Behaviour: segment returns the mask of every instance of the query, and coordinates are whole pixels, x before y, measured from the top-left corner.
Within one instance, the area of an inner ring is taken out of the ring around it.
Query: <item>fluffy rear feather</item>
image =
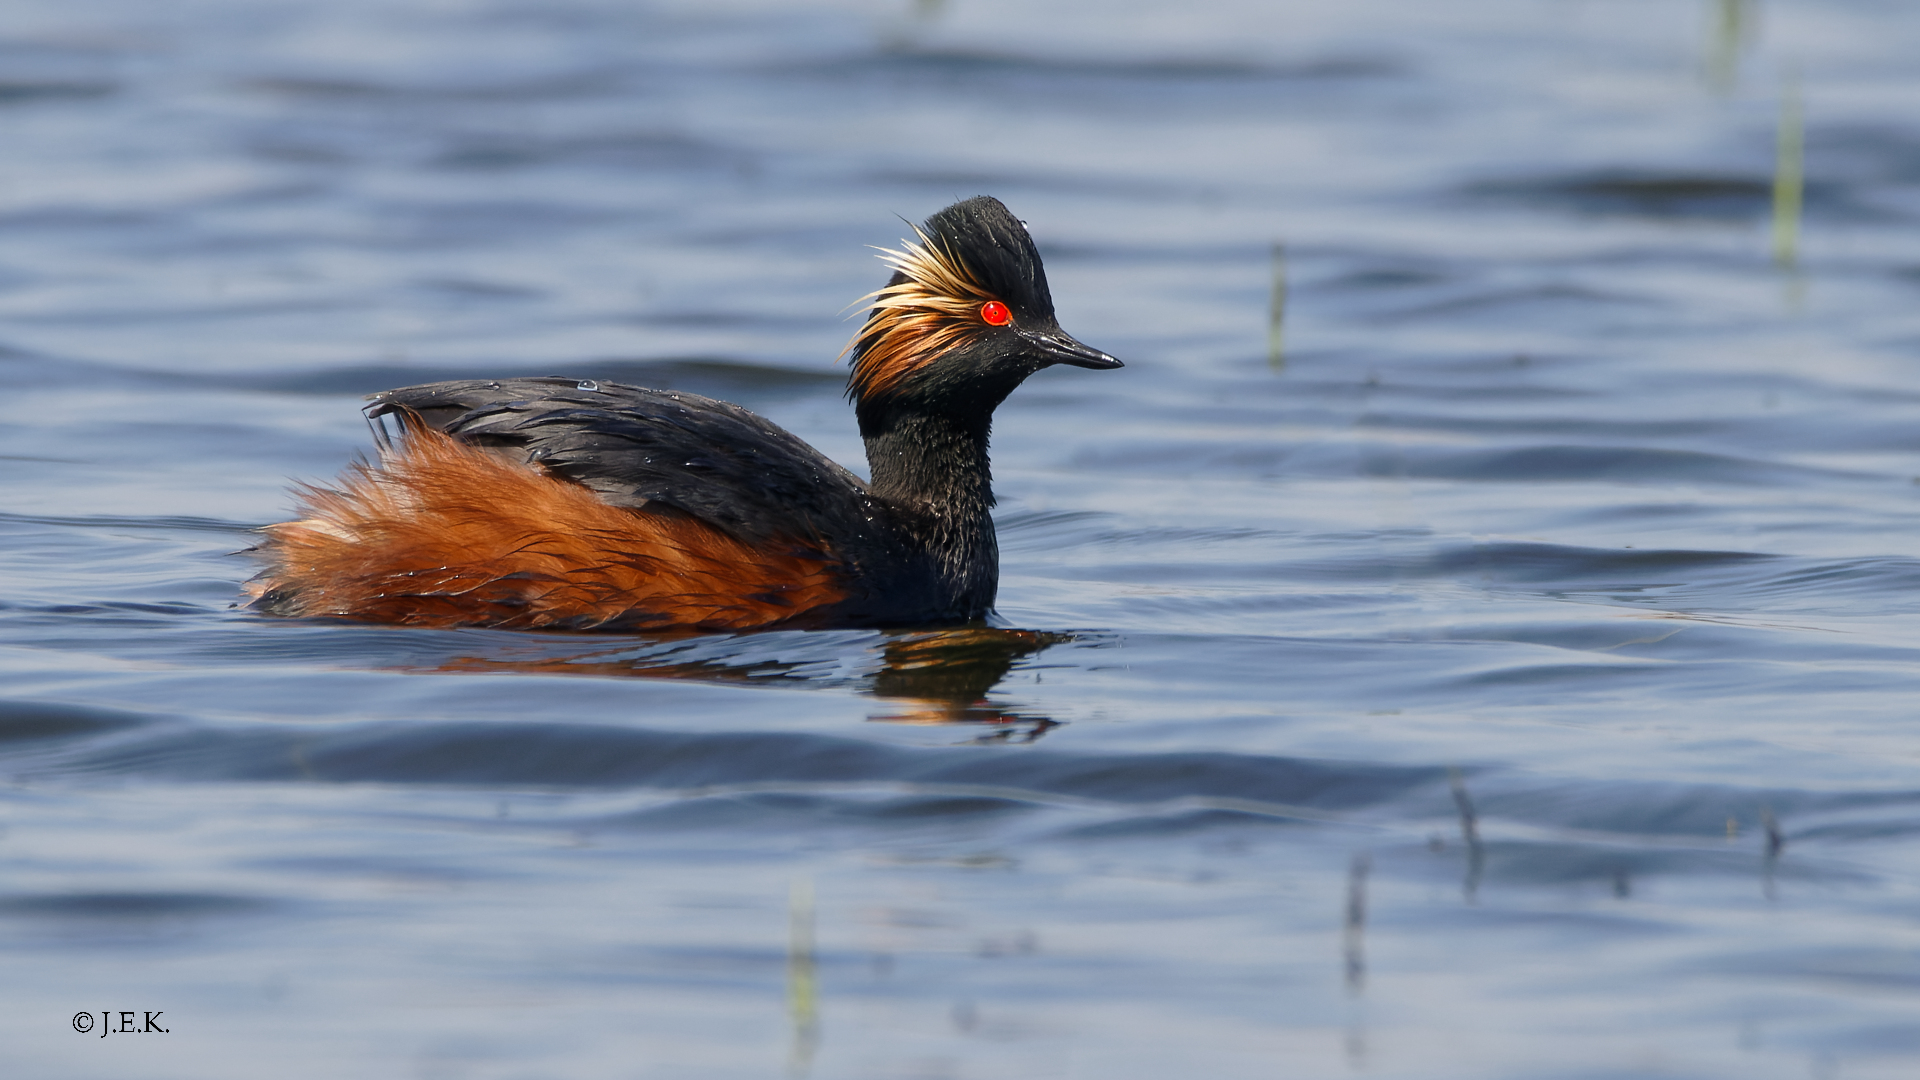
[[[806,620],[807,613],[845,599],[840,562],[820,544],[787,537],[753,547],[669,506],[649,505],[637,509],[611,506],[586,488],[486,448],[465,444],[409,416],[405,437],[376,464],[358,463],[337,489],[303,488],[299,520],[267,527],[267,540],[254,551],[270,565],[246,587],[256,606],[283,615],[332,615],[424,626],[485,625],[507,628],[638,628],[668,626],[733,631]]]

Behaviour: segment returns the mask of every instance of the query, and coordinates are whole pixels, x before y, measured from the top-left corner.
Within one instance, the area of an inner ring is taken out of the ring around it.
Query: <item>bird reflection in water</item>
[[[1032,742],[1059,723],[1049,718],[999,706],[986,697],[1020,659],[1071,639],[1070,635],[1049,632],[977,628],[906,635],[889,640],[883,650],[883,666],[873,677],[871,693],[895,706],[890,711],[873,715],[870,719],[888,722],[922,724],[981,724],[993,729],[979,741]]]
[[[879,666],[848,679],[839,665],[737,655],[689,660],[684,649],[670,647],[674,639],[652,639],[638,651],[629,637],[618,646],[559,656],[545,646],[539,656],[460,656],[433,667],[444,672],[504,672],[628,677],[767,686],[786,681],[815,686],[852,685],[884,703],[869,719],[887,723],[969,725],[986,729],[975,742],[1033,742],[1060,722],[1012,704],[990,700],[988,696],[1020,660],[1075,638],[1067,633],[968,626],[960,629],[885,633],[877,643]]]

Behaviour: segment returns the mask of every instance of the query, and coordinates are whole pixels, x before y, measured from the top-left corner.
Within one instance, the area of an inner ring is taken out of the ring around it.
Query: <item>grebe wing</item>
[[[371,396],[370,418],[410,410],[432,426],[473,444],[524,450],[527,460],[589,488],[611,505],[633,508],[657,502],[699,518],[748,543],[811,536],[853,538],[871,533],[876,513],[865,483],[786,430],[739,406],[688,393],[648,389],[610,382],[544,377],[444,382],[390,390]]]

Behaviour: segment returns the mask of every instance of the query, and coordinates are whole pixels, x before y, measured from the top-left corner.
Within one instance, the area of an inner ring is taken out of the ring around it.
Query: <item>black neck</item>
[[[863,410],[861,420],[874,494],[905,513],[907,522],[933,559],[949,601],[968,618],[983,616],[991,605],[997,588],[997,543],[989,510],[993,505],[988,449],[991,412],[968,418],[900,410]]]

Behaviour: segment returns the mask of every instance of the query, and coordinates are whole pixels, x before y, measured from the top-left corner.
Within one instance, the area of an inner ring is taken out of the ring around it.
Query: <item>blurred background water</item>
[[[1277,3],[652,0],[10,0],[0,18],[0,1050],[16,1077],[1660,1077],[1911,1077],[1920,1066],[1920,543],[1920,7],[1894,0],[1289,0]],[[885,278],[871,251],[949,201],[994,193],[1032,224],[1066,328],[1129,362],[1122,373],[1044,372],[1001,409],[994,447],[1004,571],[997,628],[949,633],[791,633],[683,639],[429,631],[265,619],[233,608],[253,527],[285,517],[288,478],[325,480],[368,444],[359,395],[434,378],[558,373],[681,388],[741,402],[863,469],[837,366],[847,304]],[[73,1013],[162,1010],[165,1033],[77,1033]]]

